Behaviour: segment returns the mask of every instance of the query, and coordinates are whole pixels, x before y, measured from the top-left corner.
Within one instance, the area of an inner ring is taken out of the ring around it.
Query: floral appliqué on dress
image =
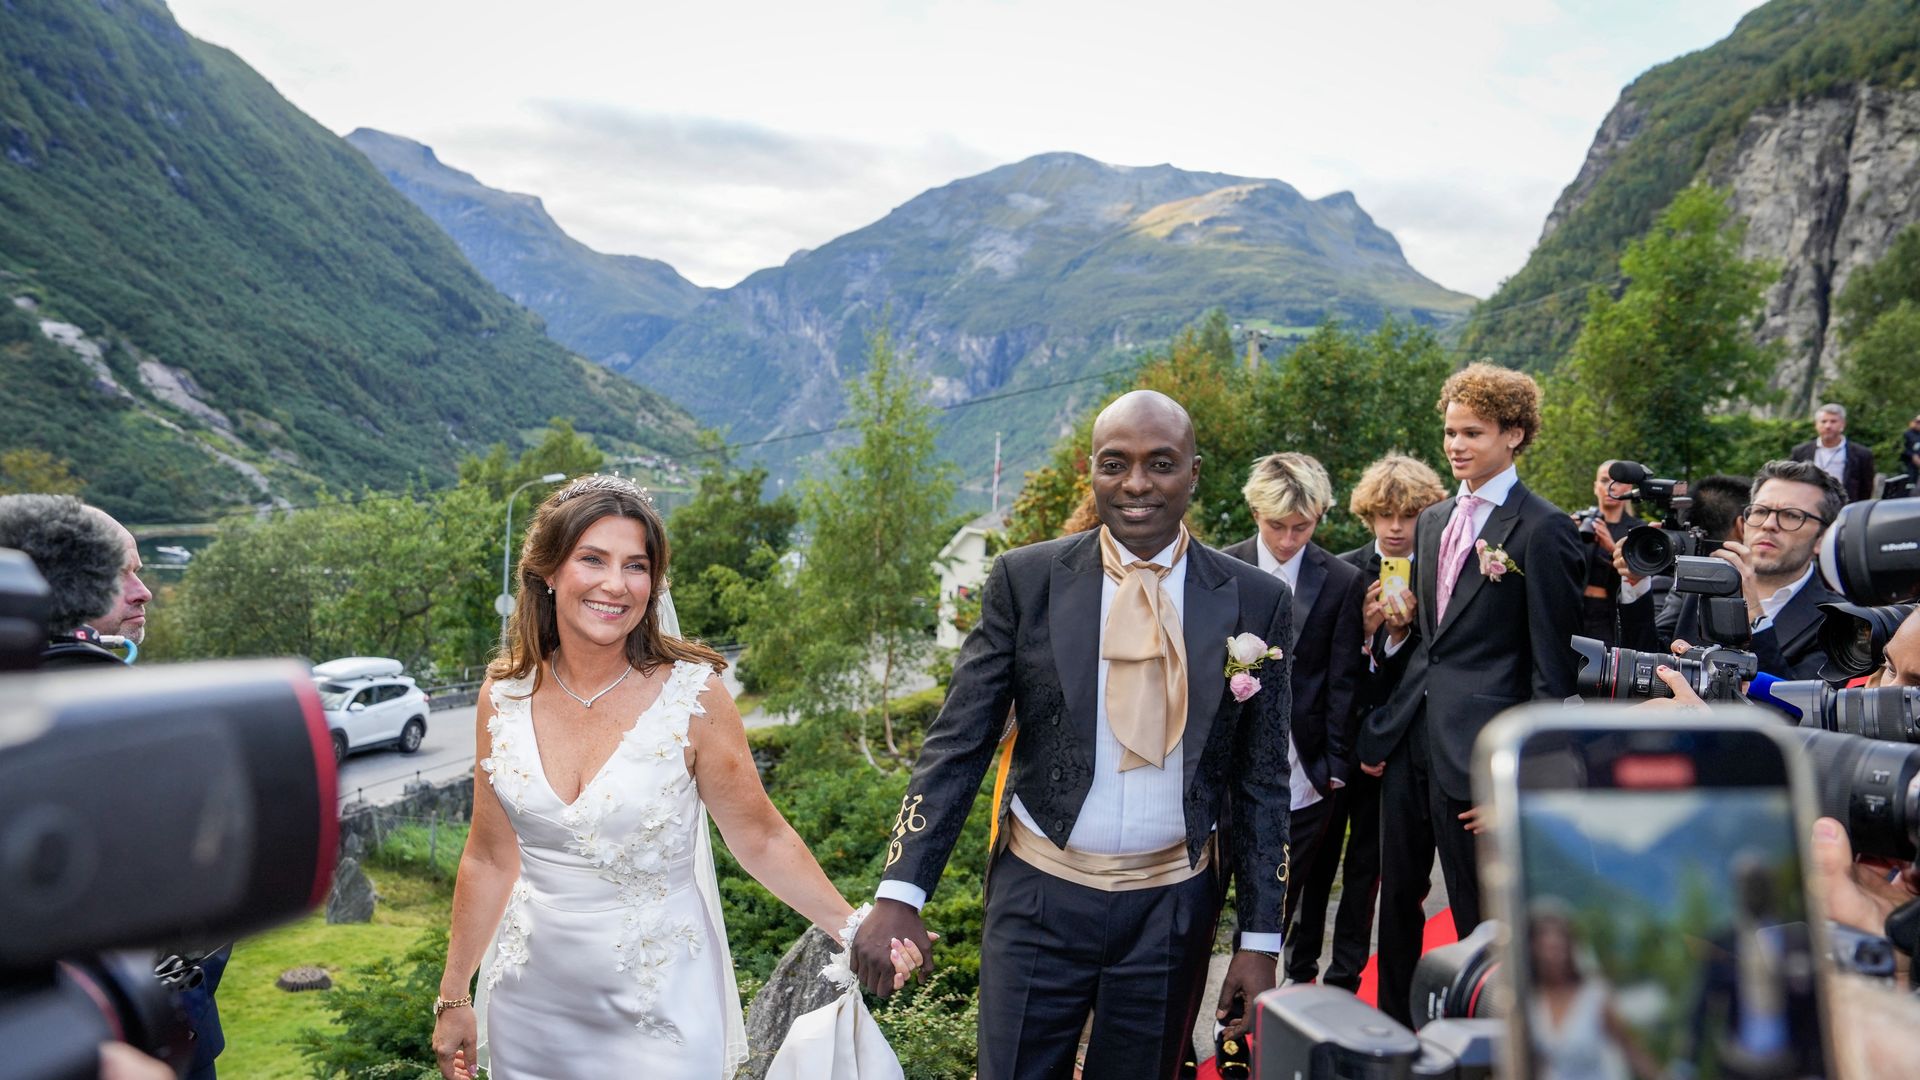
[[[600,877],[614,884],[623,907],[618,938],[611,943],[611,965],[631,978],[636,988],[640,1029],[656,1037],[682,1041],[677,1027],[654,1014],[666,968],[680,955],[698,955],[704,942],[692,921],[672,916],[664,903],[670,889],[670,867],[691,857],[693,824],[683,814],[681,792],[693,781],[682,766],[691,717],[705,714],[699,699],[712,672],[708,666],[678,661],[656,699],[625,734],[615,752],[570,805],[565,803],[556,820],[571,834],[568,849],[600,868]],[[530,679],[496,681],[492,692],[496,712],[488,726],[493,754],[481,763],[497,793],[524,811],[526,791],[539,765],[531,744]],[[517,882],[503,919],[498,959],[486,978],[491,988],[512,968],[527,963],[528,922],[522,907],[528,898],[525,882]],[[640,792],[616,791],[602,780],[619,772],[623,758],[654,766],[659,786]],[[615,835],[602,830],[607,819],[624,805],[640,820],[637,830]]]

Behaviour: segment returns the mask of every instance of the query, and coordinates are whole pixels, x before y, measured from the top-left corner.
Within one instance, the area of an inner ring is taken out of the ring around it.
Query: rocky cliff
[[[1656,67],[1630,84],[1601,124],[1583,165],[1549,214],[1529,262],[1475,312],[1463,335],[1465,347],[1519,366],[1548,369],[1560,360],[1579,328],[1589,288],[1616,284],[1618,256],[1685,185],[1702,180],[1730,189],[1733,207],[1746,224],[1745,254],[1774,261],[1780,271],[1755,328],[1759,340],[1779,343],[1784,358],[1773,379],[1783,414],[1804,413],[1834,374],[1838,358],[1829,305],[1852,271],[1882,255],[1897,232],[1920,217],[1920,47],[1913,4],[1902,0],[1772,0],[1746,15],[1726,40]]]
[[[1730,187],[1735,211],[1747,221],[1745,254],[1778,262],[1782,275],[1768,293],[1758,338],[1781,343],[1786,355],[1772,382],[1788,393],[1788,411],[1808,407],[1837,370],[1838,345],[1829,307],[1854,270],[1883,256],[1897,232],[1920,219],[1920,92],[1858,85],[1843,92],[1762,109],[1750,118],[1732,148],[1706,171],[1713,184]]]

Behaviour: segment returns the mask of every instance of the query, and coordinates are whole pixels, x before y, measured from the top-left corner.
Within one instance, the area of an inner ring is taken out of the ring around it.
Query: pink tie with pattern
[[[1487,501],[1472,495],[1461,495],[1458,500],[1442,536],[1437,573],[1436,628],[1443,619],[1459,577],[1464,571],[1467,553],[1472,549],[1476,531],[1473,521],[1475,510]]]

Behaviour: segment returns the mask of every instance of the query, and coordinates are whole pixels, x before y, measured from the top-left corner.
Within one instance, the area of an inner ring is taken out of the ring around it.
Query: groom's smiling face
[[[1200,460],[1195,450],[1194,431],[1185,410],[1170,398],[1155,392],[1137,391],[1123,396],[1100,414],[1094,425],[1090,475],[1097,514],[1118,542],[1140,558],[1150,558],[1175,541],[1198,478]]]

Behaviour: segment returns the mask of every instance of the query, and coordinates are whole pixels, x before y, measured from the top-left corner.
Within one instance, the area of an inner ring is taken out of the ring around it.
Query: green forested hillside
[[[1524,266],[1481,306],[1464,332],[1468,350],[1514,366],[1549,367],[1563,355],[1578,330],[1589,284],[1614,281],[1618,259],[1628,241],[1645,233],[1676,194],[1727,151],[1755,110],[1865,82],[1894,90],[1920,87],[1920,4],[1910,0],[1773,0],[1745,16],[1731,35],[1715,45],[1655,67],[1626,88],[1595,149],[1613,153],[1594,175],[1595,159],[1563,196],[1549,231]]]
[[[0,37],[0,313],[0,450],[35,446],[70,460],[95,501],[140,521],[197,515],[241,501],[296,494],[323,484],[396,486],[417,473],[450,478],[461,451],[519,435],[563,414],[610,446],[685,447],[692,422],[668,401],[571,355],[542,335],[538,322],[475,273],[443,232],[386,183],[361,154],[305,116],[233,54],[188,37],[157,0],[6,0]]]

